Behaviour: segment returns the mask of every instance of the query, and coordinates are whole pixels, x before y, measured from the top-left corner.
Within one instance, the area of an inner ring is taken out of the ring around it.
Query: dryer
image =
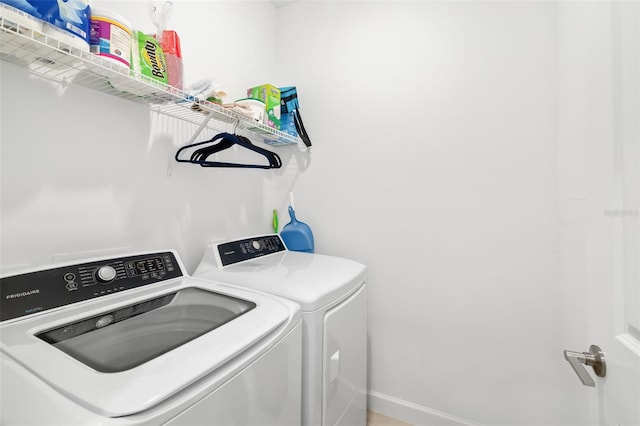
[[[289,299],[300,305],[303,319],[303,353],[302,424],[307,426],[366,425],[367,365],[367,304],[366,267],[355,261],[326,255],[289,251],[278,234],[248,238],[211,245],[205,253],[194,275],[216,281],[229,282],[243,287],[266,292]]]
[[[299,307],[293,302],[271,295],[223,283],[188,277],[176,252],[163,251],[57,265],[1,278],[0,371],[2,375],[0,424],[127,425],[299,425],[301,412],[301,317]]]

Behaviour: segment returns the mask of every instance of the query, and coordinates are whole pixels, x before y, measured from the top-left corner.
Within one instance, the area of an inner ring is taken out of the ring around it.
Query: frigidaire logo
[[[39,294],[41,290],[37,289],[33,289],[33,290],[10,294],[6,295],[6,299],[12,299],[16,298],[29,296],[35,294]]]

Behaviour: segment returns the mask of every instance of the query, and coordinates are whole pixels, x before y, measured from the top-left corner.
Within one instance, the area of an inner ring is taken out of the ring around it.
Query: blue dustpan
[[[298,251],[312,253],[314,252],[314,241],[313,234],[310,227],[305,223],[301,222],[296,219],[295,212],[291,205],[288,209],[291,221],[285,225],[280,234],[287,248],[292,251]]]

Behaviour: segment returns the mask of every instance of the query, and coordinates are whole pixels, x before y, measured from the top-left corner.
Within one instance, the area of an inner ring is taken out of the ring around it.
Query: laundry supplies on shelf
[[[264,121],[266,125],[275,129],[280,129],[280,89],[270,84],[266,84],[254,87],[247,90],[247,97],[259,100],[265,103],[265,109],[266,115]]]
[[[130,70],[124,63],[90,52],[89,45],[78,47],[68,42],[71,35],[55,36],[44,33],[44,20],[11,5],[12,0],[0,0],[0,43],[2,47],[1,61],[12,63],[24,69],[33,76],[64,88],[71,83],[134,102],[149,105],[151,110],[191,123],[200,125],[194,138],[204,129],[219,131],[232,123],[235,129],[249,133],[265,144],[274,146],[293,145],[299,143],[299,138],[264,124],[260,119],[253,106],[247,109],[245,105],[223,105],[226,92],[214,82],[204,81],[204,88],[198,85],[184,91],[168,83],[168,68],[164,52],[153,37],[140,33],[137,41],[144,40],[142,52],[139,43],[132,42],[132,50],[137,52],[137,66],[135,60],[130,60]],[[147,76],[142,71],[141,60],[146,62]]]
[[[40,31],[76,48],[85,51],[89,50],[90,19],[91,11],[88,0],[2,0],[2,2],[26,14],[17,14],[9,8],[1,10],[3,14],[7,13],[14,17],[18,17],[20,25],[26,24],[33,29]],[[42,21],[41,26],[28,21],[26,15],[30,15]]]
[[[91,16],[91,33],[90,38],[91,52],[128,70],[130,65],[132,37],[131,25],[127,19],[116,13],[105,9],[93,8]]]

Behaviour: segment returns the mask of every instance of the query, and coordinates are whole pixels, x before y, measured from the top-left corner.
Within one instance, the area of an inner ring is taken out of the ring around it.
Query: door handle
[[[606,365],[605,356],[601,349],[596,345],[590,345],[590,352],[577,352],[565,350],[564,353],[564,357],[569,363],[582,382],[586,386],[595,387],[595,382],[589,374],[587,370],[582,364],[591,366],[598,377],[606,377]]]

